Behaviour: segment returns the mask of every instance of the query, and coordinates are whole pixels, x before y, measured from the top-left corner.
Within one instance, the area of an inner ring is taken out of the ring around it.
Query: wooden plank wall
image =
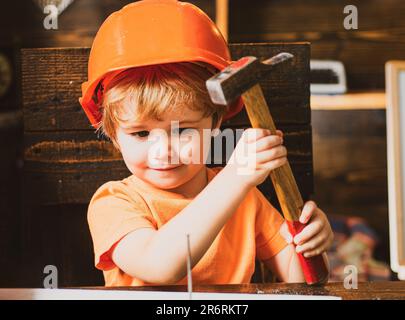
[[[21,199],[22,165],[23,167],[22,154],[22,145],[21,143],[23,134],[22,125],[22,116],[18,109],[20,105],[19,104],[20,83],[18,78],[19,62],[14,48],[0,45],[0,53],[2,62],[0,68],[0,85],[1,89],[0,100],[0,204],[0,269],[1,273],[0,280],[0,287],[9,287],[14,285],[18,279],[17,267],[20,263],[21,243],[20,231],[21,211],[20,209]],[[7,65],[4,64],[4,60],[8,61],[11,71],[9,75],[7,71]],[[8,87],[6,84],[8,76],[10,80]]]
[[[304,1],[296,0],[277,0],[273,1],[263,0],[248,1],[240,0],[231,0],[230,5],[230,42],[234,43],[251,41],[256,42],[283,41],[311,41],[311,59],[336,59],[342,61],[347,69],[348,85],[351,90],[380,89],[385,87],[384,78],[384,65],[387,60],[394,59],[404,59],[405,53],[405,2],[401,0],[384,1],[380,0],[353,0],[348,2],[340,0],[308,0]],[[359,30],[346,30],[343,26],[344,13],[343,8],[348,4],[358,7],[359,23]]]
[[[22,128],[20,116],[9,111],[0,113],[0,217],[1,221],[0,226],[0,266],[2,274],[0,277],[0,287],[9,287],[14,285],[18,280],[18,267],[21,263],[21,239],[20,235],[21,207],[21,198],[22,166],[22,150],[20,141],[22,140]]]
[[[134,1],[130,0],[75,0],[66,8],[58,18],[58,30],[46,30],[43,26],[43,21],[46,16],[35,2],[35,0],[21,0],[19,1],[5,1],[0,4],[0,23],[3,28],[0,32],[0,44],[21,47],[25,48],[30,47],[67,47],[77,46],[84,47],[90,46],[97,31],[104,20],[113,12]],[[215,19],[215,1],[207,0],[195,0],[189,1],[199,7],[213,19]]]
[[[22,272],[26,276],[22,283],[26,286],[42,286],[44,265],[53,264],[59,268],[59,286],[93,285],[102,284],[101,273],[95,270],[93,266],[92,245],[86,219],[87,205],[92,195],[99,186],[106,181],[122,179],[130,174],[126,168],[119,153],[114,150],[111,143],[100,139],[95,135],[78,103],[81,82],[86,80],[88,48],[65,48],[51,49],[23,49],[22,54],[22,73],[24,128],[24,205],[23,222],[24,250],[27,254],[24,258],[26,269]],[[282,68],[263,81],[262,85],[277,126],[285,132],[285,143],[289,151],[289,160],[304,198],[308,199],[313,190],[311,128],[309,104],[309,57],[310,49],[307,43],[230,45],[234,60],[245,55],[255,55],[261,58],[266,58],[282,51],[289,51],[297,57],[291,67]],[[249,126],[247,115],[243,113],[223,124],[223,128],[243,128]],[[260,187],[271,201],[276,201],[274,192],[270,181]]]
[[[314,181],[315,185],[314,198],[328,214],[333,215],[356,216],[364,218],[377,233],[379,241],[375,251],[375,257],[381,261],[389,262],[388,193],[387,172],[386,119],[385,110],[317,110],[312,113],[314,164]]]

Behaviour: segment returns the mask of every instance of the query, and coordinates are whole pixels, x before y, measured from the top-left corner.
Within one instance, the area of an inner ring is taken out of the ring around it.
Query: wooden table
[[[229,285],[195,285],[192,292],[233,294],[240,293],[245,297],[239,299],[256,300],[255,295],[266,294],[273,294],[278,295],[276,299],[280,299],[280,295],[285,295],[285,299],[291,299],[295,295],[299,295],[298,299],[306,299],[302,296],[313,296],[314,299],[319,300],[320,296],[331,296],[338,297],[344,300],[385,300],[389,299],[398,300],[405,300],[405,281],[385,282],[382,281],[378,282],[367,282],[359,283],[358,289],[345,289],[342,282],[329,283],[324,287],[310,287],[304,284],[290,284],[280,283]],[[67,287],[59,288],[64,290],[58,290],[35,288],[0,288],[0,300],[6,299],[27,300],[98,300],[115,300],[119,299],[130,300],[147,300],[151,299],[176,300],[188,300],[187,286],[183,285],[172,285],[170,286],[117,287]],[[183,294],[170,296],[164,292],[181,293]],[[231,299],[228,294],[224,299],[238,300],[234,295]],[[125,291],[133,291],[135,295],[129,295]],[[269,299],[269,296],[258,297],[258,299]],[[214,295],[212,299],[220,299],[218,295]],[[210,296],[203,295],[206,297],[200,299],[206,299],[210,300]],[[194,294],[194,299],[199,299]],[[150,295],[145,293],[150,291]]]
[[[382,281],[380,282],[366,282],[358,284],[358,289],[345,289],[342,282],[329,283],[324,287],[309,287],[304,284],[291,284],[279,283],[257,284],[227,285],[195,285],[192,292],[250,293],[285,294],[318,295],[327,295],[338,296],[345,300],[360,300],[371,299],[375,300],[392,299],[396,299],[405,300],[405,281],[394,281],[388,282]],[[102,289],[109,290],[133,290],[166,291],[187,291],[187,286],[174,286],[155,286],[133,287],[102,287]],[[92,287],[95,289],[101,289],[101,287]]]

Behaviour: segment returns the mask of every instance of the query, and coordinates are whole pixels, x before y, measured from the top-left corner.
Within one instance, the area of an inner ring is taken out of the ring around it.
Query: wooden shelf
[[[337,95],[311,95],[311,110],[356,110],[379,109],[386,109],[385,91],[370,91],[368,92],[362,91],[360,92],[350,92],[345,94]]]

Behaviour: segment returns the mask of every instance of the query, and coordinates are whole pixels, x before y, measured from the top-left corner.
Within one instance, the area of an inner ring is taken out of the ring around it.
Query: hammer
[[[241,95],[248,115],[253,128],[258,128],[269,129],[272,135],[276,135],[276,128],[265,99],[259,81],[262,79],[276,68],[292,60],[294,56],[289,53],[279,53],[273,57],[264,61],[260,62],[256,57],[250,56],[243,57],[212,77],[205,82],[211,99],[213,103],[221,105],[228,105]],[[299,218],[303,208],[304,203],[293,175],[288,160],[283,166],[271,171],[270,176],[278,198],[282,211],[290,232],[294,236],[302,231],[305,225],[299,222]],[[324,257],[320,255],[306,259],[301,253],[297,255],[305,277],[306,284],[311,285],[324,285],[327,281],[329,272]]]

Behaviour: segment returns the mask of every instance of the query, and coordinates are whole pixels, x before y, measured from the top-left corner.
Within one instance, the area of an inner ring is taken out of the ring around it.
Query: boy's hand
[[[271,171],[283,165],[287,162],[287,149],[282,145],[283,141],[283,133],[278,129],[276,135],[272,135],[269,129],[249,128],[244,131],[233,152],[227,164],[223,170],[226,172],[230,172],[232,176],[242,184],[248,187],[253,187],[263,182],[269,175]]]
[[[304,224],[307,224],[300,233],[293,238],[288,229],[287,222],[283,223],[280,229],[280,233],[288,243],[294,243],[296,246],[296,252],[301,253],[307,258],[318,255],[326,251],[331,246],[334,237],[332,230],[325,213],[320,209],[319,209],[314,201],[307,201],[304,205],[299,221]]]

